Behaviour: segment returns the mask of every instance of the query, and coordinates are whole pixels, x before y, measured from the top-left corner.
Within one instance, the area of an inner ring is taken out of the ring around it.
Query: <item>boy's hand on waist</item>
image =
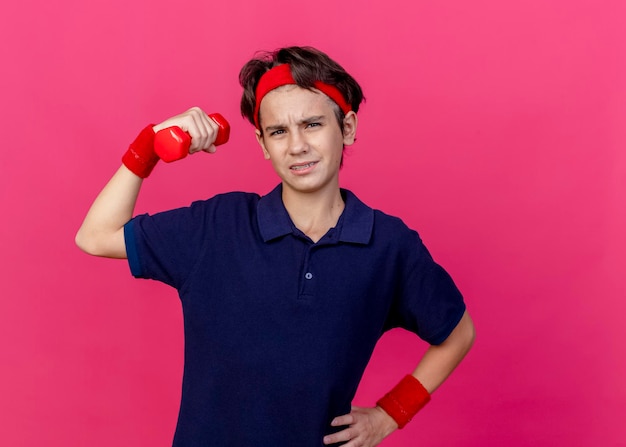
[[[346,428],[336,433],[328,435],[324,437],[324,444],[328,445],[343,442],[347,442],[343,447],[373,447],[377,445],[386,437],[398,428],[397,423],[384,410],[379,407],[368,408],[360,407],[352,407],[352,411],[348,414],[336,417],[331,424],[333,426],[349,426]]]

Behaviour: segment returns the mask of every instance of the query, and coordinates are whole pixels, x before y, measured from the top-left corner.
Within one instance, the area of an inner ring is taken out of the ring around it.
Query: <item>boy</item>
[[[185,362],[181,407],[173,446],[315,446],[342,444],[350,447],[375,445],[414,416],[468,352],[474,340],[474,328],[459,292],[446,272],[434,262],[418,236],[398,219],[367,207],[354,194],[338,186],[344,146],[354,143],[358,124],[357,113],[363,97],[360,86],[343,68],[322,52],[308,47],[291,47],[260,55],[246,64],[240,73],[242,114],[255,126],[257,140],[282,182],[269,194],[230,193],[193,203],[190,207],[132,218],[141,183],[158,161],[153,152],[154,132],[176,125],[191,135],[190,154],[201,150],[214,154],[218,125],[197,107],[143,130],[123,158],[124,163],[96,199],[75,239],[80,248],[93,255],[128,259],[133,276],[158,280],[177,288],[182,302],[185,333]],[[351,401],[379,336],[392,327],[405,327],[431,344],[415,370],[371,408],[351,408]]]

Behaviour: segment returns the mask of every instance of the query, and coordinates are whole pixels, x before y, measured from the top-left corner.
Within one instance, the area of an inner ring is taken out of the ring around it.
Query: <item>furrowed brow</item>
[[[299,125],[305,125],[310,123],[323,121],[326,119],[325,115],[317,115],[315,116],[307,117],[298,122]],[[264,128],[264,131],[270,133],[277,130],[282,130],[287,128],[288,126],[284,124],[274,124]]]
[[[319,115],[317,116],[313,116],[305,118],[299,122],[301,123],[299,124],[309,124],[315,122],[323,121],[325,118],[325,116],[323,115]]]

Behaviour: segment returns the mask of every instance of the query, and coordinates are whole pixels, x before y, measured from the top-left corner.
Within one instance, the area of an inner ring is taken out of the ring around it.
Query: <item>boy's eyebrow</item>
[[[278,124],[274,125],[265,127],[265,132],[269,132],[268,133],[272,132],[276,130],[280,130],[284,129],[285,126],[280,124]]]
[[[321,121],[326,117],[323,115],[316,115],[318,116],[313,116],[305,118],[298,123],[300,124],[308,124],[314,122]]]
[[[298,125],[308,124],[319,121],[323,121],[325,119],[325,115],[315,115],[317,116],[313,116],[304,118],[298,122]],[[283,124],[277,124],[265,127],[265,131],[268,132],[272,132],[276,130],[281,130],[287,127],[289,127]]]

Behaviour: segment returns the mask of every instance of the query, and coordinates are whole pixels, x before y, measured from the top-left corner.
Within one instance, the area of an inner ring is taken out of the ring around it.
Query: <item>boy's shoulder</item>
[[[380,240],[381,238],[388,241],[396,240],[400,243],[407,241],[407,238],[416,238],[417,232],[411,228],[399,217],[388,213],[379,209],[370,206],[362,201],[352,192],[348,190],[344,190],[346,200],[357,202],[355,207],[361,210],[359,214],[363,216],[369,213],[372,217],[373,228],[372,228],[374,236]]]

